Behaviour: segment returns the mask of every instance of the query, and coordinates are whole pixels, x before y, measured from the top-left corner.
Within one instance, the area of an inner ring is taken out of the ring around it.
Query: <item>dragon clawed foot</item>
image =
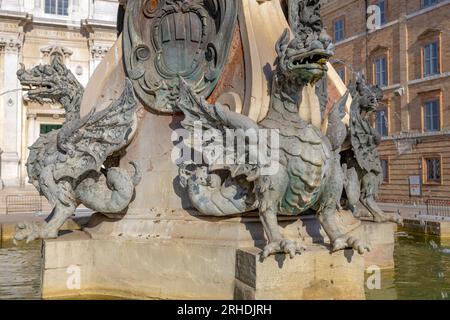
[[[45,222],[24,222],[26,223],[21,223],[16,226],[16,233],[13,239],[14,244],[17,244],[18,241],[26,240],[26,243],[29,243],[35,240],[40,239],[46,239],[57,238],[58,230],[52,230],[48,228],[48,224]]]
[[[385,212],[382,210],[380,208],[373,198],[374,197],[369,197],[361,200],[361,203],[368,209],[369,213],[373,216],[373,220],[378,223],[392,222],[397,224],[403,226],[403,219],[399,213],[395,212]]]
[[[306,247],[294,241],[282,239],[282,240],[270,242],[264,249],[261,255],[261,259],[264,260],[271,255],[278,254],[288,254],[292,260],[296,254],[299,254],[306,250]]]
[[[333,247],[332,251],[335,252],[348,248],[352,248],[360,254],[364,254],[365,252],[369,252],[373,249],[372,248],[370,244],[357,238],[350,236],[342,236],[333,241]]]
[[[375,222],[379,223],[383,223],[390,222],[395,223],[401,226],[403,226],[403,218],[397,213],[387,213],[383,212],[383,213],[380,214],[380,213],[373,214],[373,218]]]
[[[389,221],[397,224],[401,226],[404,226],[404,221],[400,214],[395,212],[389,215]]]

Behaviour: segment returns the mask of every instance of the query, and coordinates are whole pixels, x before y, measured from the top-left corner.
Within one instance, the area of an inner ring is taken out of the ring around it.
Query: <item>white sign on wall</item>
[[[419,176],[410,176],[409,178],[410,192],[410,196],[421,196],[422,194],[422,184],[421,177]]]

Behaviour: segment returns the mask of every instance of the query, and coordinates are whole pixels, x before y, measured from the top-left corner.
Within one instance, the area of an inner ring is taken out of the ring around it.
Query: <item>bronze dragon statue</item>
[[[381,137],[377,131],[372,127],[371,120],[373,114],[377,111],[379,104],[383,97],[383,93],[381,89],[376,86],[369,85],[364,77],[358,75],[355,83],[350,84],[350,93],[353,98],[350,113],[350,125],[348,129],[347,144],[352,146],[346,150],[342,151],[342,159],[346,180],[345,186],[347,205],[356,217],[361,218],[361,217],[372,218],[376,222],[394,222],[400,224],[404,223],[401,216],[395,213],[385,213],[379,206],[376,201],[379,189],[383,181],[383,174],[380,156],[377,149],[381,142]],[[358,204],[362,204],[362,210],[358,209]]]
[[[315,84],[325,76],[328,70],[326,63],[333,54],[331,39],[324,30],[320,18],[320,4],[318,0],[290,1],[289,10],[296,10],[298,19],[295,35],[292,40],[289,30],[285,31],[275,46],[278,55],[271,88],[271,104],[266,118],[258,123],[243,115],[235,113],[219,104],[210,105],[181,79],[181,97],[177,106],[186,114],[182,125],[193,134],[194,140],[196,135],[195,128],[201,127],[205,130],[215,130],[224,135],[231,130],[239,131],[241,136],[261,130],[270,130],[278,132],[279,139],[257,142],[265,145],[267,152],[257,156],[273,159],[269,162],[271,167],[275,158],[277,170],[268,173],[267,162],[230,164],[211,154],[205,155],[203,163],[186,164],[180,165],[180,181],[187,189],[193,205],[201,214],[221,216],[235,215],[258,209],[259,213],[268,241],[262,253],[262,259],[272,254],[285,253],[293,257],[302,250],[302,245],[283,237],[277,221],[277,215],[299,215],[314,209],[321,224],[331,241],[333,251],[350,247],[361,253],[371,249],[370,245],[342,231],[338,226],[337,218],[344,189],[345,176],[341,163],[341,148],[347,136],[346,126],[330,126],[326,135],[320,129],[308,123],[299,116],[303,87],[309,84]],[[243,157],[247,159],[253,156],[251,148],[245,148]],[[196,151],[203,152],[212,141],[204,138],[202,142],[204,148]],[[348,95],[336,104],[335,108],[341,107]],[[308,14],[302,14],[306,10]]]
[[[135,121],[136,101],[131,83],[128,81],[121,97],[104,110],[98,112],[94,109],[86,116],[80,118],[80,110],[83,88],[72,73],[64,64],[61,56],[56,54],[49,65],[40,65],[26,71],[24,66],[16,73],[24,89],[28,92],[28,98],[41,103],[47,100],[61,104],[66,112],[66,121],[61,129],[43,135],[31,146],[27,166],[29,180],[41,194],[45,196],[54,207],[49,217],[42,223],[23,223],[18,225],[14,241],[26,240],[28,242],[38,238],[56,238],[61,227],[74,213],[77,207],[82,204],[95,211],[107,213],[119,213],[126,209],[133,197],[135,186],[140,182],[141,174],[138,164],[134,163],[135,175],[131,177],[125,170],[114,166],[109,159],[128,144],[131,138],[132,128]]]

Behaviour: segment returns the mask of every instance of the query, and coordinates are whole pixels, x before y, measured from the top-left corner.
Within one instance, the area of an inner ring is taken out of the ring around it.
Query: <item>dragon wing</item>
[[[87,115],[79,120],[72,121],[65,124],[58,134],[57,142],[59,154],[58,159],[55,164],[54,179],[59,180],[65,177],[76,179],[90,171],[99,171],[108,157],[123,148],[129,143],[131,134],[135,123],[135,113],[137,104],[131,82],[127,79],[126,87],[120,98],[112,103],[110,106],[103,110],[98,112],[94,109]]]
[[[191,135],[191,139],[197,139],[195,129],[200,128],[203,130],[214,130],[220,134],[222,138],[227,136],[227,131],[232,130],[233,134],[239,138],[245,139],[249,132],[257,135],[259,128],[258,124],[246,116],[231,111],[227,108],[219,104],[210,105],[203,97],[199,97],[184,79],[180,78],[180,98],[178,102],[178,108],[184,113],[185,117],[181,124]],[[243,175],[254,177],[257,173],[258,169],[258,164],[227,164],[222,157],[210,157],[208,154],[205,158],[210,170],[214,170],[225,169],[231,172],[232,177]],[[192,143],[192,148],[204,155],[206,147],[211,144],[213,139],[209,139],[202,136],[201,142],[197,143]],[[225,143],[222,141],[226,155],[232,154],[236,155],[235,147]],[[246,159],[250,158],[249,153],[255,150],[251,148],[245,148],[245,154]],[[200,151],[194,146],[201,146]],[[258,156],[253,155],[254,160]]]
[[[358,95],[354,95],[351,108],[351,119],[350,124],[351,142],[354,153],[359,166],[366,171],[369,172],[381,173],[382,171],[380,159],[377,147],[377,142],[379,138],[376,133],[372,128],[368,120],[363,118],[360,113],[359,103],[360,103]]]
[[[212,105],[207,102],[204,97],[199,97],[184,79],[180,78],[180,99],[178,105],[185,115],[185,119],[182,123],[183,127],[188,130],[193,130],[194,126],[194,123],[200,121],[204,128],[212,128],[220,130],[227,129],[240,129],[247,130],[251,129],[258,130],[260,126],[248,117],[231,111],[227,108],[219,104]]]

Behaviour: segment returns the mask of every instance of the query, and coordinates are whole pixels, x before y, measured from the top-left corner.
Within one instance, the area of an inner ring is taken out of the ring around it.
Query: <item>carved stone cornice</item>
[[[430,27],[423,32],[417,37],[420,41],[428,39],[428,38],[436,36],[442,33],[442,32],[439,28],[435,27]]]
[[[73,52],[73,51],[65,47],[53,45],[52,45],[40,49],[40,50],[42,53],[44,58],[46,58],[53,54],[54,53],[58,53],[62,54],[65,58],[72,56]]]
[[[32,113],[28,112],[27,115],[27,120],[36,120],[37,118],[37,113]]]
[[[23,34],[2,34],[4,33],[0,34],[0,47],[4,47],[3,48],[6,53],[18,53],[22,47],[23,43]]]
[[[106,31],[109,29],[114,31],[116,27],[116,23],[91,19],[82,19],[80,24],[82,32],[88,35],[91,34],[95,33],[97,29],[98,30]]]
[[[93,59],[97,60],[101,59],[100,60],[104,58],[109,51],[111,47],[104,44],[92,44],[90,48],[90,51]]]

